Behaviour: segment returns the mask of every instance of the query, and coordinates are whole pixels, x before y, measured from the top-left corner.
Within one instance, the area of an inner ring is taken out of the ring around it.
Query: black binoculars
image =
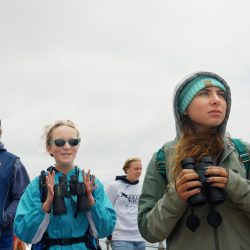
[[[57,215],[66,214],[67,211],[64,199],[67,195],[67,181],[65,176],[60,176],[59,179],[59,183],[55,185],[54,186],[54,191],[53,208],[53,215]]]
[[[78,181],[78,175],[75,174],[70,177],[69,185],[70,191],[68,192],[67,180],[65,176],[60,176],[59,179],[59,183],[55,185],[54,184],[54,189],[53,210],[53,215],[60,215],[65,214],[68,212],[67,211],[64,199],[66,197],[71,197],[72,195],[76,195],[77,197],[77,212],[85,212],[90,210],[90,207],[89,202],[87,197],[84,183]]]
[[[213,165],[213,161],[211,157],[210,156],[206,156],[202,158],[201,158],[198,164],[195,165],[194,159],[190,158],[186,158],[181,161],[181,165],[183,169],[191,169],[195,171],[199,176],[199,180],[202,184],[201,188],[201,192],[195,195],[191,196],[188,200],[189,205],[196,207],[203,206],[207,201],[209,205],[216,205],[224,202],[225,198],[225,193],[223,189],[215,187],[210,186],[210,185],[207,181],[207,177],[205,174],[207,165],[208,166],[209,166]]]
[[[70,188],[70,191],[71,195],[77,195],[77,211],[80,212],[85,212],[90,210],[90,206],[88,198],[86,192],[85,186],[83,182],[79,182],[78,179],[78,175],[75,174],[71,176],[69,184]]]

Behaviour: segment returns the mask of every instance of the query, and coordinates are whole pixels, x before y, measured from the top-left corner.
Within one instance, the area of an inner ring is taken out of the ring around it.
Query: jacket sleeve
[[[230,199],[238,208],[242,210],[245,215],[250,219],[250,187],[249,172],[248,174],[248,178],[242,175],[244,174],[237,173],[233,170],[229,168],[229,174],[228,181],[227,185],[225,189],[226,190],[228,199]],[[239,158],[238,158],[236,163],[234,164],[241,164],[240,169],[244,170],[245,168],[243,164]],[[249,143],[243,142],[247,148],[249,154],[250,149],[250,145]],[[248,171],[250,172],[250,168]]]
[[[18,238],[22,240],[27,243],[35,243],[39,241],[46,230],[49,223],[49,218],[50,214],[45,213],[42,209],[42,204],[40,198],[39,183],[39,179],[37,176],[28,186],[21,198],[17,208],[14,224],[14,232]]]
[[[114,209],[104,189],[104,187],[102,183],[97,179],[96,178],[95,183],[95,184],[97,188],[94,190],[93,195],[95,199],[95,203],[91,208],[91,212],[92,216],[98,235],[99,238],[103,238],[111,234],[114,228],[116,221],[116,214]]]
[[[175,187],[169,186],[166,189],[166,180],[160,174],[157,170],[155,165],[156,161],[156,154],[155,154],[148,165],[139,202],[138,221],[138,226],[141,234],[143,238],[152,243],[162,241],[168,238],[174,228],[176,224],[183,214],[187,208],[187,204],[182,202],[179,197],[175,189]]]
[[[17,206],[22,194],[29,183],[30,182],[29,177],[25,168],[19,159],[17,159],[13,168],[13,171],[11,183],[11,187],[10,192],[8,196],[9,204],[8,206],[3,213],[3,227],[12,227],[14,219]]]

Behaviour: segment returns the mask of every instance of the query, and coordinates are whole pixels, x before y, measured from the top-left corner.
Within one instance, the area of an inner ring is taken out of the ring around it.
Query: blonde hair
[[[123,169],[126,174],[127,172],[127,171],[129,168],[132,162],[142,161],[141,160],[141,158],[137,157],[131,157],[126,160],[122,169]]]
[[[61,126],[67,126],[72,128],[76,130],[78,138],[79,136],[80,138],[80,134],[74,123],[70,120],[59,120],[52,124],[52,125],[50,124],[45,126],[44,133],[45,142],[46,146],[51,144],[52,136],[53,131],[57,128]]]

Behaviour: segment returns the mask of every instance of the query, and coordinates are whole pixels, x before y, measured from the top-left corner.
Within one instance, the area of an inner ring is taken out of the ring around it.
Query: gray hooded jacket
[[[199,217],[200,224],[195,232],[190,231],[186,225],[187,217],[191,214],[191,210],[187,203],[182,202],[179,197],[174,186],[168,184],[158,171],[156,167],[156,152],[153,156],[147,168],[139,204],[138,221],[138,226],[141,234],[148,242],[155,242],[167,240],[167,249],[172,250],[183,250],[187,249],[198,250],[245,250],[250,249],[250,182],[246,177],[246,171],[237,151],[229,138],[225,136],[226,126],[230,111],[231,101],[230,89],[227,84],[222,78],[215,74],[210,72],[198,72],[189,76],[179,83],[176,89],[174,97],[174,111],[176,124],[177,140],[179,138],[182,127],[177,105],[178,96],[182,88],[191,80],[199,76],[204,75],[218,79],[226,87],[227,93],[227,108],[226,117],[223,123],[220,127],[220,133],[224,136],[225,146],[223,154],[219,163],[220,166],[228,169],[229,173],[228,183],[225,189],[227,195],[224,203],[215,206],[215,210],[222,216],[222,222],[220,226],[216,228],[209,225],[207,221],[207,217],[212,208],[207,204],[195,209],[195,214]],[[166,172],[168,174],[169,159],[173,154],[176,140],[172,140],[164,145],[165,159],[167,167]],[[244,142],[248,150],[250,150],[250,145]]]

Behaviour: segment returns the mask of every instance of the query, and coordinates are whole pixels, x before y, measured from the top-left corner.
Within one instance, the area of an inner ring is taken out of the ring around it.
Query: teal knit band
[[[186,85],[181,91],[180,95],[179,96],[178,106],[180,114],[183,114],[192,100],[196,95],[198,92],[205,88],[210,87],[217,87],[224,91],[226,94],[226,89],[224,85],[216,79],[214,78],[203,76],[201,76],[194,79],[188,83]]]

